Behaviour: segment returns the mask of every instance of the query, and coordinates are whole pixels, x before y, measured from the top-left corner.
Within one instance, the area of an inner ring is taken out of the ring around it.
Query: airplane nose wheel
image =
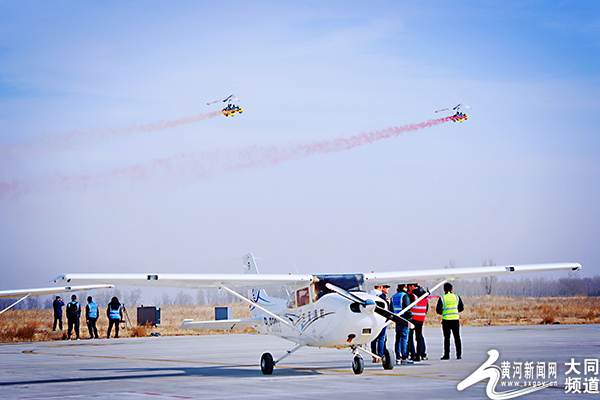
[[[269,353],[264,353],[261,358],[261,370],[264,375],[271,375],[273,371],[274,365],[273,356]]]
[[[352,369],[355,374],[362,374],[364,370],[364,361],[362,357],[358,354],[357,354],[353,357],[352,364]]]

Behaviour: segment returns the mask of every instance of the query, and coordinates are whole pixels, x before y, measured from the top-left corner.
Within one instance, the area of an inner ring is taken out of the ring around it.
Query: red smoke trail
[[[268,147],[254,146],[249,146],[237,151],[240,162],[236,165],[226,169],[230,170],[237,170],[262,166],[274,165],[288,160],[305,157],[315,154],[325,154],[347,150],[381,140],[399,136],[406,132],[410,132],[439,125],[451,120],[451,116],[420,123],[388,128],[387,129],[363,133],[349,137],[341,137],[329,140],[324,140],[310,143],[285,146],[272,146]]]
[[[7,155],[13,151],[20,149],[49,148],[56,148],[71,144],[79,144],[93,142],[108,141],[113,138],[122,138],[137,133],[142,133],[162,131],[179,126],[194,123],[221,115],[221,111],[215,111],[207,114],[198,114],[175,120],[161,120],[157,123],[134,125],[123,128],[112,128],[94,129],[86,131],[75,130],[64,134],[44,135],[23,143],[7,145],[0,148],[0,153]]]
[[[353,136],[311,142],[309,143],[266,146],[252,145],[236,150],[220,149],[198,153],[182,153],[167,157],[156,159],[149,163],[142,163],[115,169],[102,173],[84,175],[78,174],[67,176],[55,176],[24,181],[0,182],[0,198],[10,196],[15,200],[19,195],[42,191],[42,189],[59,186],[63,189],[84,188],[104,185],[115,179],[126,178],[133,182],[163,175],[175,175],[191,177],[196,180],[201,180],[230,171],[238,171],[260,167],[273,166],[286,161],[302,158],[317,154],[325,154],[348,150],[356,147],[399,136],[406,132],[411,132],[438,125],[451,121],[451,116],[424,122],[358,134]]]

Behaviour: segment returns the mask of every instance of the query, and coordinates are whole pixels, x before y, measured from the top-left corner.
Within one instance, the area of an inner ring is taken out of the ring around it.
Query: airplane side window
[[[303,306],[309,304],[310,300],[309,293],[309,288],[302,288],[304,289],[300,289],[296,292],[297,296],[297,305],[298,307]]]

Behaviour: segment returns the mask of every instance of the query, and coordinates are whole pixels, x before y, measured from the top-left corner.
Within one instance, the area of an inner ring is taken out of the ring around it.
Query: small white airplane
[[[362,346],[374,340],[391,321],[399,322],[403,319],[398,314],[402,314],[424,297],[428,296],[430,291],[397,314],[388,311],[386,302],[379,297],[366,292],[367,284],[381,284],[398,282],[429,281],[440,281],[431,291],[436,289],[447,281],[459,278],[473,278],[512,274],[564,270],[579,270],[582,266],[577,263],[567,263],[425,270],[372,273],[303,275],[269,274],[259,274],[254,257],[251,253],[243,257],[245,274],[65,274],[58,277],[53,281],[95,283],[110,283],[116,285],[189,288],[218,287],[251,305],[251,318],[210,321],[195,321],[185,318],[179,329],[237,330],[252,326],[260,332],[277,336],[296,343],[295,347],[275,361],[271,353],[264,353],[261,358],[261,372],[266,375],[272,374],[274,366],[304,346],[350,349],[353,353],[352,368],[355,375],[364,371],[364,362],[360,352],[374,356],[369,350]],[[269,297],[263,288],[284,287],[291,290],[288,299]],[[387,348],[382,359],[383,369],[393,369],[395,358]],[[251,289],[247,298],[232,288],[244,288]]]
[[[58,287],[36,288],[27,289],[5,290],[0,290],[0,298],[12,298],[21,297],[21,298],[4,309],[0,313],[1,314],[27,298],[33,296],[45,295],[87,290],[100,289],[109,289],[114,287],[114,285],[102,284],[97,284],[95,285],[72,286]]]

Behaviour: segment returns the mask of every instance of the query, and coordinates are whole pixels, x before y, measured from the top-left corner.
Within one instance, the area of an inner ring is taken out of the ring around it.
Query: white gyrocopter
[[[229,116],[233,116],[237,113],[241,114],[244,110],[237,105],[239,101],[238,95],[232,94],[222,99],[214,101],[207,103],[207,105],[210,105],[221,102],[228,104],[221,111],[223,115],[227,117]]]
[[[453,107],[446,108],[435,111],[435,113],[443,112],[444,111],[452,110],[454,113],[453,115],[449,117],[453,122],[462,122],[467,119],[468,119],[468,117],[463,111],[463,109],[471,109],[471,107],[465,104],[461,103],[459,103],[459,104]]]
[[[60,275],[53,282],[108,283],[118,285],[159,287],[196,288],[216,287],[228,292],[251,306],[251,318],[208,321],[195,321],[186,318],[180,325],[180,329],[238,330],[253,326],[259,332],[277,336],[295,343],[295,347],[277,359],[267,352],[262,355],[260,363],[262,374],[272,375],[274,367],[287,357],[304,347],[347,349],[352,352],[352,369],[355,374],[361,374],[364,369],[364,361],[360,353],[376,356],[362,345],[372,342],[391,321],[402,323],[401,315],[444,283],[459,278],[475,278],[533,272],[580,270],[581,264],[573,263],[496,266],[490,267],[441,269],[424,269],[375,273],[318,274],[313,275],[289,274],[259,274],[253,254],[249,253],[243,257],[244,274],[175,274],[139,273],[125,274],[119,273],[111,274],[107,273],[91,274],[71,273]],[[378,296],[367,293],[367,285],[415,282],[421,280],[438,283],[433,288],[404,309],[395,314],[388,310],[386,302]],[[383,369],[394,369],[395,356],[386,347],[382,359]],[[283,288],[287,289],[289,294],[287,299],[268,296],[263,288]],[[241,289],[249,289],[247,297],[237,292]]]

